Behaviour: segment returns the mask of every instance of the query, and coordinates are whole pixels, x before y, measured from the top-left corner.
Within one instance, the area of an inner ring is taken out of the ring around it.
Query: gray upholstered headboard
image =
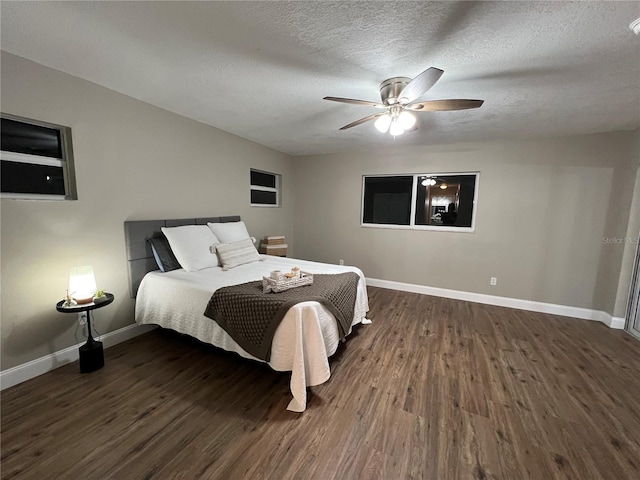
[[[146,239],[161,232],[161,227],[171,227],[196,224],[203,225],[209,222],[214,223],[221,223],[232,222],[241,220],[240,216],[225,216],[223,217],[191,218],[187,219],[155,220],[129,221],[124,221],[126,247],[128,264],[130,290],[131,298],[135,297],[140,283],[145,274],[151,271],[159,270],[149,244]]]

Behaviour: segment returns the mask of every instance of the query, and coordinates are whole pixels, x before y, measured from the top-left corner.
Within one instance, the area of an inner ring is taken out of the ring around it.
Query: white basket
[[[276,280],[269,277],[263,277],[263,293],[271,293],[269,292],[277,293],[294,288],[313,284],[313,274],[300,271],[300,277],[291,278],[290,279],[282,275]]]

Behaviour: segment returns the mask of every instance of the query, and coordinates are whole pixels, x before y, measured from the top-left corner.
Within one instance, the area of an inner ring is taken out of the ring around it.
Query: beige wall
[[[633,271],[634,260],[639,251],[638,244],[640,241],[640,129],[636,131],[636,138],[635,147],[633,155],[636,159],[635,181],[635,185],[633,197],[631,204],[628,225],[626,235],[622,240],[624,247],[622,265],[619,280],[614,311],[616,316],[621,317],[625,317],[629,298],[629,293]]]
[[[296,158],[295,182],[296,188],[295,232],[298,257],[336,263],[341,259],[362,268],[367,276],[372,278],[600,310],[613,314],[617,291],[624,245],[603,243],[603,237],[624,237],[627,230],[637,162],[637,132],[617,132],[533,141],[496,142],[426,147],[412,146],[364,152]],[[476,229],[474,233],[367,228],[360,226],[362,174],[461,172],[480,171]],[[497,287],[489,286],[490,276],[498,277]]]
[[[77,330],[76,316],[57,313],[54,306],[64,295],[70,266],[93,265],[99,287],[116,294],[115,303],[95,312],[96,326],[102,334],[133,323],[133,300],[129,299],[123,221],[137,219],[176,218],[239,214],[244,218],[252,235],[285,234],[293,246],[292,160],[288,156],[230,134],[171,113],[30,61],[2,52],[1,103],[3,112],[68,126],[72,129],[79,200],[75,201],[22,201],[2,199],[1,204],[1,277],[2,281],[1,332],[1,366],[3,370],[84,341],[84,332]],[[283,175],[283,208],[253,208],[249,206],[249,170],[252,166]]]

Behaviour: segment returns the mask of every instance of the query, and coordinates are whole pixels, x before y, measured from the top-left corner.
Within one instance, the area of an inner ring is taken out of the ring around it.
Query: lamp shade
[[[377,130],[381,132],[382,133],[386,133],[391,123],[391,116],[387,114],[384,115],[378,118],[374,124]]]
[[[395,137],[404,133],[404,129],[402,127],[399,123],[397,118],[393,118],[391,124],[389,131],[390,134]]]
[[[411,129],[416,123],[416,119],[414,115],[408,111],[405,110],[400,113],[398,117],[398,122],[402,128],[406,131]]]
[[[69,294],[75,299],[78,304],[90,303],[97,289],[93,270],[91,266],[71,267],[69,281]]]

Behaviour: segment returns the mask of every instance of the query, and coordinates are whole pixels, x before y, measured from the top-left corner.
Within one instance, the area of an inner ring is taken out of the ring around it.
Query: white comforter
[[[202,341],[254,360],[260,361],[241,348],[217,323],[202,315],[214,291],[220,287],[262,279],[273,270],[289,271],[294,265],[310,273],[329,273],[356,272],[360,277],[352,325],[362,322],[369,308],[364,274],[355,267],[333,265],[279,257],[261,255],[260,261],[223,271],[220,267],[210,268],[191,273],[181,270],[164,273],[158,271],[148,273],[141,282],[136,299],[136,322],[140,324],[156,324],[194,337]],[[300,413],[306,409],[306,387],[322,384],[330,378],[329,356],[334,354],[339,344],[339,331],[333,315],[321,304],[309,301],[297,304],[288,311],[274,335],[269,364],[276,371],[292,371],[290,386],[293,398],[286,409]]]

